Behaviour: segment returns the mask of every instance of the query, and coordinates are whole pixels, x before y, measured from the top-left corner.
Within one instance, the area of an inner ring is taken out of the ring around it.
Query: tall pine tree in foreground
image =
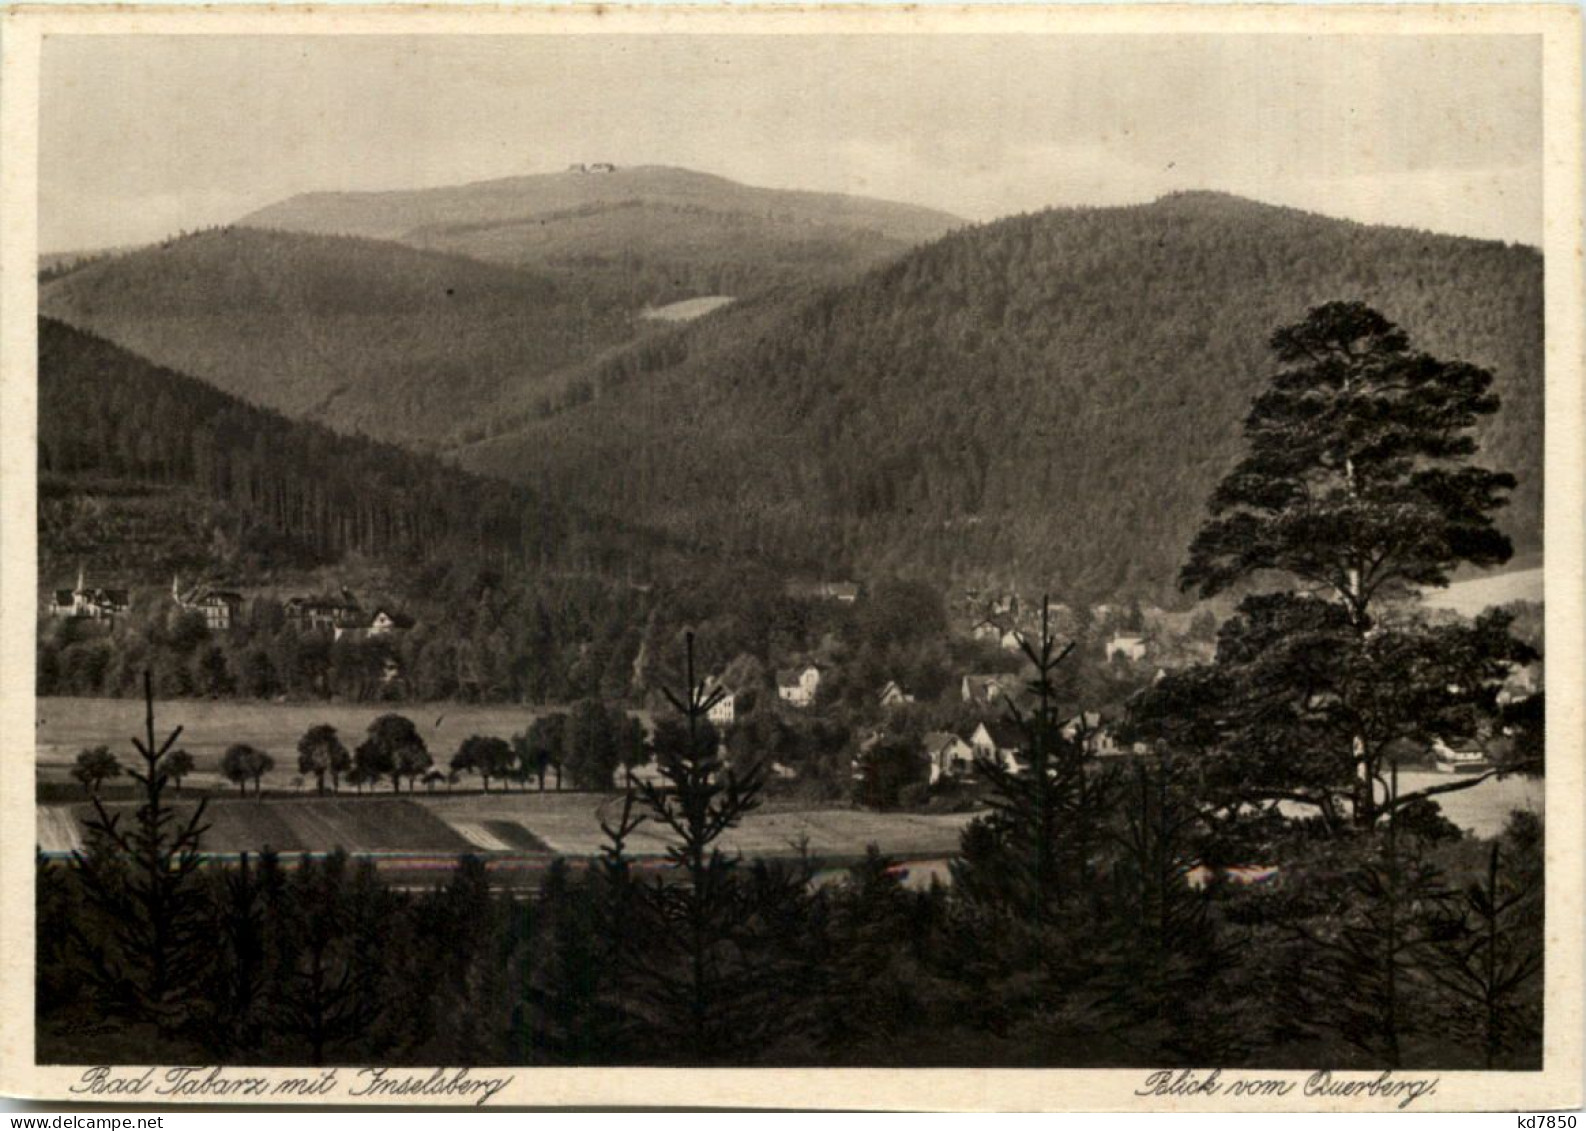
[[[758,806],[765,775],[758,763],[741,776],[724,761],[708,715],[725,692],[709,689],[695,674],[693,634],[686,636],[685,694],[662,690],[683,721],[677,742],[655,750],[659,781],[630,781],[640,812],[627,805],[616,833],[606,830],[615,842],[626,837],[639,815],[671,834],[666,851],[675,876],[655,881],[645,892],[644,909],[655,932],[653,946],[635,957],[640,966],[642,1009],[667,1041],[667,1053],[698,1063],[744,1058],[746,1050],[762,1049],[779,1030],[782,1020],[772,982],[763,976],[739,857],[722,852],[721,838]]]
[[[1152,694],[1183,699],[1181,683],[1196,683],[1192,708],[1215,734],[1207,779],[1230,807],[1296,802],[1311,806],[1330,830],[1374,827],[1388,811],[1481,783],[1482,774],[1385,799],[1392,753],[1406,742],[1424,749],[1433,739],[1467,737],[1494,712],[1496,691],[1509,663],[1530,659],[1532,652],[1510,636],[1505,614],[1487,613],[1472,624],[1431,628],[1393,606],[1417,587],[1444,586],[1457,565],[1493,566],[1509,560],[1511,544],[1493,523],[1514,478],[1473,465],[1475,423],[1499,409],[1489,372],[1465,362],[1443,361],[1412,349],[1404,331],[1361,303],[1334,302],[1317,308],[1270,339],[1280,367],[1244,422],[1248,453],[1226,476],[1210,498],[1210,518],[1195,539],[1180,583],[1208,598],[1249,582],[1285,578],[1289,588],[1246,597],[1223,631],[1213,668],[1168,677]]]
[[[179,727],[160,741],[156,738],[152,679],[144,672],[145,736],[132,739],[143,767],[128,771],[142,795],[131,822],[93,796],[94,815],[86,821],[87,850],[74,853],[75,872],[86,894],[90,915],[71,924],[83,953],[91,956],[92,970],[106,1008],[155,1025],[163,1035],[172,1035],[192,1022],[203,998],[198,990],[205,976],[211,942],[206,894],[200,874],[205,802],[184,814],[164,798],[170,780],[166,764],[183,729]]]

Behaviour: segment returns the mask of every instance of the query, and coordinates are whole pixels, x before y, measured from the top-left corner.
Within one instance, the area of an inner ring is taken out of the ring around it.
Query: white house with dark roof
[[[707,710],[707,718],[719,731],[734,723],[736,711],[736,692],[713,677],[705,682],[704,693],[707,699],[720,691],[720,698]]]
[[[283,610],[287,621],[301,632],[321,630],[335,631],[362,627],[367,624],[362,608],[352,594],[343,589],[341,597],[294,596],[284,603]]]
[[[1145,658],[1148,648],[1146,638],[1141,634],[1120,632],[1114,634],[1107,642],[1105,651],[1106,659],[1111,662],[1118,655],[1131,662]]]
[[[793,706],[802,708],[810,706],[814,701],[822,678],[819,669],[812,663],[801,668],[781,670],[777,674],[777,687],[779,699]]]
[[[950,732],[929,732],[922,737],[922,746],[930,762],[930,782],[934,784],[943,778],[953,778],[966,776],[972,772],[974,761],[974,749],[964,739]]]
[[[1021,682],[1017,676],[1007,674],[987,675],[971,674],[964,676],[961,682],[961,697],[964,702],[985,706],[996,704],[1011,696],[1017,696],[1021,687]]]
[[[80,568],[75,589],[55,589],[49,610],[51,616],[69,618],[108,619],[127,612],[130,608],[130,595],[128,590],[116,588],[90,588],[86,586],[84,571]]]
[[[1002,719],[979,723],[968,738],[968,744],[977,756],[995,761],[1006,769],[1016,765],[1016,756],[1022,746],[1022,734],[1016,726]]]
[[[915,697],[905,692],[895,680],[888,680],[878,695],[878,703],[885,708],[897,707],[915,702]]]
[[[180,588],[179,577],[173,576],[172,587],[172,598],[181,609],[199,613],[204,617],[206,628],[212,631],[229,631],[237,621],[244,602],[242,594],[201,584],[185,592]]]

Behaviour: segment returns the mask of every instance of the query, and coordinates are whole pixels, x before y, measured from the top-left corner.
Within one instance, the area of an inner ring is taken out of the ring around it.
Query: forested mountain
[[[754,189],[684,170],[651,169],[524,178],[402,194],[310,194],[246,217],[243,226],[206,231],[96,261],[51,265],[41,273],[41,311],[268,408],[424,450],[493,433],[500,419],[545,413],[585,396],[586,370],[620,348],[668,332],[644,313],[679,300],[715,296],[747,301],[845,279],[948,229],[952,216],[858,198]]]
[[[658,304],[699,295],[747,295],[768,286],[841,276],[940,235],[961,222],[947,214],[915,206],[842,195],[756,188],[707,174],[672,167],[648,166],[508,178],[452,187],[385,193],[315,193],[294,197],[243,217],[241,224],[294,231],[365,236],[467,255],[559,276],[594,277],[635,305]]]
[[[527,392],[556,371],[639,332],[632,315],[599,291],[471,260],[371,240],[230,228],[202,232],[81,268],[41,288],[40,311],[96,334],[158,363],[194,375],[255,404],[417,448],[433,447],[453,429],[492,412],[501,398]]]
[[[1540,546],[1543,328],[1542,257],[1528,248],[1339,221],[1214,194],[1180,194],[1147,206],[1044,212],[955,233],[847,285],[824,290],[789,312],[729,308],[676,332],[665,349],[607,361],[589,399],[459,453],[465,465],[679,532],[706,534],[738,549],[812,558],[863,575],[898,572],[1047,586],[1060,594],[1167,596],[1210,491],[1238,454],[1242,419],[1272,370],[1268,336],[1323,301],[1362,299],[1405,328],[1417,348],[1491,368],[1504,408],[1483,426],[1481,463],[1513,472],[1521,482],[1502,524],[1522,551]]]
[[[669,552],[663,540],[540,498],[530,489],[476,476],[384,443],[346,436],[248,405],[203,383],[154,365],[102,340],[45,317],[39,325],[40,572],[44,581],[68,579],[80,565],[125,583],[164,583],[173,571],[226,571],[235,577],[338,561],[352,554],[417,566],[428,561],[469,562],[534,571],[554,570],[638,576]]]

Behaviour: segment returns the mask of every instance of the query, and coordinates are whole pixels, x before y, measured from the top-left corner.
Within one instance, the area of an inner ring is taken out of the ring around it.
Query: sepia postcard
[[[0,990],[0,1094],[62,1103],[1142,1111],[1547,1111],[1582,1104],[1583,608],[1581,21],[1572,5],[329,8],[46,6],[0,8]]]

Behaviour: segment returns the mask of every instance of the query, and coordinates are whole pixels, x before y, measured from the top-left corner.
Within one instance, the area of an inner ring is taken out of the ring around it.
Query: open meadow
[[[464,853],[481,854],[500,884],[531,886],[554,857],[595,858],[606,841],[602,823],[615,823],[620,810],[620,795],[605,793],[470,788],[393,794],[388,787],[324,797],[286,784],[296,775],[296,738],[321,721],[339,728],[351,743],[383,709],[377,705],[181,702],[158,705],[157,729],[184,726],[181,742],[199,766],[174,799],[183,807],[208,794],[206,853],[221,859],[269,848],[285,856],[342,849],[371,858],[395,883],[427,883]],[[908,861],[913,881],[942,875],[972,814],[877,812],[840,805],[771,800],[724,837],[723,848],[749,857],[786,858],[804,852],[831,867],[843,866],[861,857],[871,844],[895,860]],[[83,822],[93,811],[69,776],[71,761],[82,747],[106,742],[125,764],[131,764],[130,737],[141,730],[143,705],[135,700],[42,699],[37,702],[38,846],[49,855],[63,855],[83,846]],[[527,726],[534,713],[526,708],[438,704],[398,708],[418,724],[439,763],[470,733],[507,737]],[[1449,820],[1477,836],[1493,837],[1516,807],[1541,812],[1546,787],[1542,780],[1512,777],[1437,798]],[[224,747],[243,740],[271,752],[277,761],[262,798],[240,797],[216,772]],[[664,856],[668,831],[648,820],[628,838],[628,852],[645,867],[656,867]],[[1399,783],[1406,792],[1452,780],[1434,772],[1404,771]],[[112,809],[131,810],[131,796],[124,778],[104,790]]]
[[[393,711],[412,719],[437,763],[443,766],[464,739],[474,734],[506,739],[525,730],[537,715],[555,708],[491,704],[428,703],[393,704],[328,702],[308,703],[279,703],[226,700],[177,700],[156,703],[156,729],[162,737],[179,724],[184,729],[178,744],[192,755],[198,768],[189,780],[193,786],[227,787],[218,770],[219,758],[231,743],[246,742],[269,753],[276,762],[265,788],[283,788],[296,773],[296,743],[310,727],[324,723],[335,727],[350,750],[355,747],[374,718]],[[40,781],[68,781],[69,768],[82,748],[105,744],[125,763],[134,756],[129,738],[144,733],[144,703],[138,699],[46,697],[35,700],[35,746]]]
[[[1464,616],[1474,618],[1487,608],[1504,606],[1518,601],[1541,602],[1544,598],[1544,569],[1540,566],[1503,572],[1479,574],[1456,579],[1447,588],[1428,590],[1423,595],[1423,602],[1428,608],[1452,610]]]

